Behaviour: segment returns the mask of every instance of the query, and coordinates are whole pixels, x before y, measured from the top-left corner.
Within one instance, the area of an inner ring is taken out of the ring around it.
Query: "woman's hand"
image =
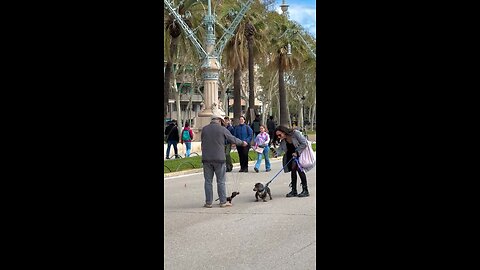
[[[297,153],[295,152],[293,153],[292,154],[293,157],[297,157]]]

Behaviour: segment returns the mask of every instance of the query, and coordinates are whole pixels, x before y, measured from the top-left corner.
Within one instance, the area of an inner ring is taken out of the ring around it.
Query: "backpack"
[[[190,135],[188,130],[184,130],[182,134],[182,140],[185,141],[192,139],[190,137]]]

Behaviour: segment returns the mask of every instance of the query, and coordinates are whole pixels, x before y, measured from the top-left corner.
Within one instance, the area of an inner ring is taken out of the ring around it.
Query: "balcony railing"
[[[202,102],[202,96],[199,94],[181,94],[180,96],[180,100],[188,102],[190,99],[191,96],[192,102]]]

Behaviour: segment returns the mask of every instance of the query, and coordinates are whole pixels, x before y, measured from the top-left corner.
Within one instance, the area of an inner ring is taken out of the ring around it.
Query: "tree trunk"
[[[311,129],[313,132],[314,128],[314,124],[313,124],[315,120],[316,116],[316,97],[315,95],[314,103],[312,107],[313,107],[312,114],[312,118],[311,123],[312,127]]]
[[[310,130],[313,130],[313,123],[312,114],[313,106],[310,106],[310,108],[308,108],[308,118],[310,121]]]
[[[248,60],[249,80],[248,82],[249,86],[249,110],[250,112],[250,108],[255,108],[255,104],[254,83],[254,66],[253,45],[253,36],[249,36],[247,40],[248,41],[247,46],[248,44]],[[255,110],[255,114],[257,113]]]
[[[239,124],[239,118],[241,115],[241,69],[239,64],[236,69],[234,71],[234,101],[233,108],[234,114],[234,118],[233,122],[235,126]]]
[[[168,111],[168,102],[170,94],[170,76],[172,72],[172,62],[168,60],[165,68],[164,87],[164,117],[167,117]]]
[[[253,25],[249,22],[246,22],[245,26],[244,35],[247,39],[248,59],[248,88],[249,86],[248,94],[247,119],[252,120],[250,116],[250,110],[255,108],[254,84],[254,59],[253,50],[255,29]],[[257,114],[256,109],[254,114]]]
[[[173,80],[175,92],[175,98],[176,102],[177,112],[176,118],[178,126],[181,126],[182,124],[182,117],[180,99],[180,92],[178,89],[176,81],[176,77],[174,76]],[[180,132],[179,130],[179,134],[180,136]]]
[[[287,127],[288,127],[289,123],[288,106],[286,98],[286,92],[284,78],[284,68],[282,64],[284,55],[281,52],[280,55],[278,62],[279,68],[279,93],[280,125]]]
[[[169,58],[167,62],[165,70],[164,89],[164,114],[166,117],[167,113],[168,105],[168,101],[170,97],[171,92],[171,88],[170,84],[173,71],[174,58],[177,50],[178,41],[178,37],[179,36],[175,37],[171,36],[170,47],[170,53]]]
[[[305,128],[304,127],[303,110],[303,102],[305,101],[301,101],[299,107],[299,122],[298,124],[301,129]]]
[[[277,112],[278,110],[276,117],[278,125],[280,125],[279,122],[280,124],[279,118],[280,120],[281,111],[280,107],[280,103],[279,94],[277,97]]]
[[[288,99],[286,102],[287,106],[286,107],[286,111],[288,122],[286,126],[291,128],[293,126],[292,123],[292,119],[289,106],[288,105]],[[286,100],[288,98],[287,94],[286,96]]]

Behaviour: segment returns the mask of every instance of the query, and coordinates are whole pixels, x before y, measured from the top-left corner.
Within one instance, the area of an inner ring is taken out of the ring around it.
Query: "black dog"
[[[260,183],[256,183],[254,187],[253,191],[256,191],[255,196],[256,200],[254,201],[258,201],[260,196],[264,203],[265,202],[267,201],[266,198],[268,193],[271,201],[272,199],[270,189],[268,186],[264,187],[264,185]]]

